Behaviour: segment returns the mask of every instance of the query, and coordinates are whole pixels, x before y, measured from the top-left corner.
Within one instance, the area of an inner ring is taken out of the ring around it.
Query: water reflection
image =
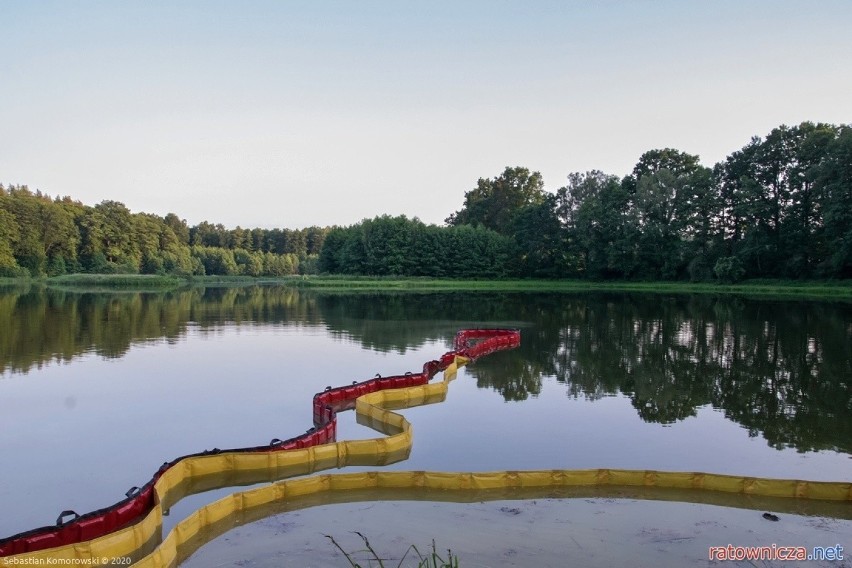
[[[223,324],[271,323],[317,325],[321,322],[315,303],[294,290],[279,287],[207,288],[162,292],[79,293],[34,286],[0,291],[0,327],[4,332],[0,339],[0,373],[24,373],[52,361],[69,361],[82,354],[92,352],[107,358],[116,358],[124,356],[133,344],[162,339],[175,343],[185,336],[190,323],[204,330],[214,330]]]
[[[701,296],[662,297],[627,295],[591,295],[543,298],[537,306],[543,314],[533,332],[524,335],[520,350],[482,362],[475,368],[479,386],[495,388],[508,399],[517,400],[538,392],[544,375],[566,384],[569,395],[593,399],[620,392],[629,396],[640,417],[647,422],[670,423],[695,415],[697,408],[709,404],[724,411],[726,416],[748,428],[751,435],[761,434],[776,448],[788,446],[803,450],[831,449],[852,452],[852,313],[847,305],[816,303],[747,300]]]
[[[627,395],[643,421],[667,424],[695,415],[698,408],[710,404],[755,435],[762,434],[773,448],[794,447],[801,451],[829,449],[852,454],[852,307],[844,303],[750,300],[732,297],[605,294],[442,293],[438,294],[347,294],[308,292],[281,287],[200,288],[167,292],[81,293],[35,287],[0,290],[0,379],[23,373],[52,361],[68,361],[91,351],[108,358],[123,357],[133,344],[155,340],[180,341],[190,325],[212,332],[224,324],[314,326],[351,339],[372,350],[404,352],[436,340],[449,340],[458,328],[471,325],[516,325],[524,328],[521,348],[485,359],[470,370],[479,387],[497,390],[507,401],[522,401],[541,392],[542,382],[551,377],[564,384],[568,395],[592,400],[619,393]]]

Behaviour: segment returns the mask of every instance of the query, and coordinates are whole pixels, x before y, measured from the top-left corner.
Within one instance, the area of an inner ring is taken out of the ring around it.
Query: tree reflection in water
[[[496,390],[508,401],[521,401],[540,393],[543,381],[552,379],[565,385],[567,395],[592,400],[621,393],[629,397],[642,420],[667,424],[695,415],[698,408],[710,404],[755,435],[762,434],[772,447],[794,447],[801,451],[829,449],[852,454],[852,306],[842,303],[744,299],[736,297],[610,293],[558,294],[495,293],[328,293],[273,286],[192,289],[164,292],[81,293],[34,286],[0,290],[0,378],[25,373],[52,361],[69,361],[90,351],[109,358],[121,357],[136,343],[163,340],[178,342],[192,324],[205,334],[225,325],[263,326],[272,324],[320,328],[374,350],[404,352],[435,340],[449,343],[458,328],[474,326],[521,326],[522,347],[478,362],[468,370],[480,387]]]

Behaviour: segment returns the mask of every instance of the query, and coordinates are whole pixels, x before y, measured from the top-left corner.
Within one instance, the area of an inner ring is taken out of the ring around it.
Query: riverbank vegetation
[[[74,274],[40,279],[0,278],[0,287],[25,288],[33,286],[90,291],[179,289],[202,288],[249,287],[260,285],[275,285],[326,292],[365,293],[411,292],[415,293],[432,292],[636,292],[666,294],[690,294],[735,295],[755,297],[799,298],[852,301],[852,280],[807,281],[756,279],[733,284],[714,282],[681,282],[597,281],[573,279],[481,279],[375,276],[307,275],[278,277],[222,276],[198,276],[180,277],[168,275],[98,274]]]
[[[410,564],[419,568],[459,568],[459,559],[448,549],[447,558],[443,558],[437,551],[436,545],[433,538],[430,552],[424,555],[412,544],[406,549],[395,568],[402,568],[406,559],[410,556],[415,564]],[[365,548],[357,551],[348,551],[335,540],[333,536],[324,535],[345,558],[349,562],[350,568],[362,568],[362,564],[357,561],[357,557],[364,555],[367,566],[372,567],[385,568],[385,561],[391,562],[389,558],[383,558],[373,547],[366,536],[358,531],[354,532],[362,539]],[[416,554],[417,558],[412,557]]]
[[[346,227],[289,229],[229,229],[206,221],[191,227],[174,213],[164,216],[130,212],[123,204],[110,200],[91,207],[66,197],[53,199],[23,186],[0,187],[0,277],[49,277],[75,273],[177,275],[185,278],[203,276],[280,277],[321,273],[333,275],[481,279],[567,279],[604,282],[656,281],[733,284],[748,279],[831,280],[852,278],[852,126],[804,122],[794,127],[780,126],[762,138],[756,137],[712,168],[701,165],[698,156],[669,148],[644,152],[630,174],[622,178],[599,171],[570,174],[567,184],[553,192],[545,191],[541,174],[522,167],[508,167],[495,178],[482,178],[464,197],[463,207],[448,217],[445,226],[427,225],[416,218],[380,216]]]
[[[507,292],[578,292],[587,291],[610,292],[641,292],[675,294],[730,294],[750,296],[803,297],[829,299],[852,299],[852,281],[800,281],[756,279],[733,284],[710,282],[656,282],[634,281],[594,281],[574,279],[505,279],[487,280],[435,278],[361,277],[311,276],[279,279],[273,281],[292,286],[325,290],[368,291],[484,291]]]
[[[284,276],[313,271],[327,229],[313,227],[298,230],[280,229],[231,229],[205,222],[191,227],[174,213],[162,217],[146,213],[131,213],[123,203],[106,201],[94,206],[85,205],[68,197],[53,198],[23,186],[0,187],[0,277],[23,278],[41,278],[81,273],[96,274],[135,274],[187,276],[204,275]]]

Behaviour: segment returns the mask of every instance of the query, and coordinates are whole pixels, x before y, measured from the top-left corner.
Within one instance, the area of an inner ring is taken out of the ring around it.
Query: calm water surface
[[[341,294],[298,291],[281,287],[212,288],[160,293],[80,293],[32,287],[0,290],[0,537],[51,523],[64,508],[85,512],[118,502],[129,487],[143,484],[164,460],[205,449],[256,445],[297,435],[311,426],[311,396],[326,386],[416,370],[449,349],[456,330],[469,326],[518,327],[522,332],[521,348],[488,357],[462,370],[444,403],[404,411],[414,427],[415,441],[410,459],[389,468],[457,471],[556,468],[620,468],[681,470],[818,480],[852,480],[852,306],[846,303],[765,300],[689,295],[465,293],[431,294]],[[342,414],[338,439],[375,437],[376,433],[356,424],[352,412]],[[231,489],[188,499],[173,512],[174,520]]]

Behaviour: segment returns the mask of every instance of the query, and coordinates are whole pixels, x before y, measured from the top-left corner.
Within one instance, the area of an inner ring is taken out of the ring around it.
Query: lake
[[[465,327],[512,327],[521,329],[521,347],[490,355],[461,370],[445,402],[403,411],[415,430],[410,458],[387,469],[457,471],[606,468],[700,471],[736,475],[852,482],[852,305],[842,302],[758,299],[731,296],[606,293],[337,293],[268,286],[198,288],[165,292],[88,293],[32,286],[0,288],[0,537],[55,522],[60,510],[86,512],[118,502],[130,487],[144,484],[163,461],[207,449],[258,445],[298,435],[312,426],[311,397],[326,387],[417,370],[450,349],[455,332]],[[441,532],[441,519],[469,515],[481,524],[522,517],[552,528],[562,506],[550,501],[524,501],[523,515],[505,514],[518,506],[494,505],[490,517],[471,508],[416,513],[423,531]],[[628,518],[680,519],[677,506],[593,501],[593,511],[623,509],[618,526],[600,529],[618,535]],[[316,536],[324,517],[357,518],[358,506],[332,512],[303,511],[298,526]],[[169,526],[199,506],[234,490],[224,489],[187,499],[172,509]],[[352,412],[341,413],[338,440],[376,437],[376,433],[356,423]],[[819,543],[835,533],[852,548],[852,522],[822,518],[833,529],[809,535]],[[272,525],[279,535],[298,530],[272,516],[243,540],[257,545]],[[412,516],[411,504],[395,511],[389,503],[376,503],[383,519]],[[547,550],[554,535],[544,530],[523,545]],[[521,544],[499,558],[524,565]],[[705,547],[725,533],[712,530],[693,540]],[[731,509],[724,513],[730,526],[750,526]],[[279,542],[264,558],[274,558],[288,547]],[[318,535],[326,554],[334,552]],[[530,502],[543,503],[533,515]],[[806,519],[796,526],[814,528]]]

